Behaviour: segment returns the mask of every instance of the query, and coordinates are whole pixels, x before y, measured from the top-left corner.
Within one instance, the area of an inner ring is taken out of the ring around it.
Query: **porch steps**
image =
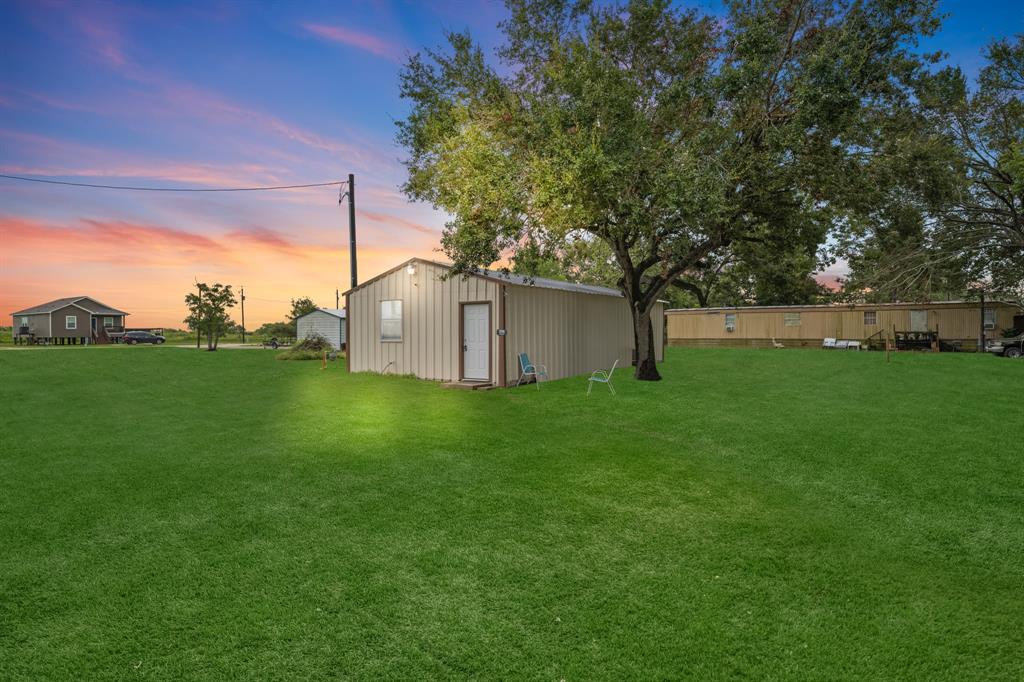
[[[468,390],[489,390],[495,388],[494,384],[488,382],[476,381],[456,381],[450,382],[442,383],[442,388]]]

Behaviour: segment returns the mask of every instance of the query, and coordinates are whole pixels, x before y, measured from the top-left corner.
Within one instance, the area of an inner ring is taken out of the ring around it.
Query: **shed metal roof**
[[[94,314],[105,315],[127,315],[128,313],[108,306],[90,297],[84,296],[77,296],[58,299],[12,313],[14,315],[47,314],[71,304],[74,304]]]
[[[316,308],[316,310],[300,315],[297,319],[313,313],[314,312],[323,312],[342,319],[346,319],[346,313],[345,309]]]
[[[485,269],[481,269],[475,272],[467,273],[467,276],[472,276],[490,279],[517,286],[531,287],[554,289],[573,292],[616,297],[623,297],[622,293],[616,289],[594,285],[569,282],[537,277],[532,278],[517,274]],[[452,269],[452,264],[422,258],[414,257],[357,285],[345,293],[351,293],[373,282],[414,262],[426,263],[447,269]]]

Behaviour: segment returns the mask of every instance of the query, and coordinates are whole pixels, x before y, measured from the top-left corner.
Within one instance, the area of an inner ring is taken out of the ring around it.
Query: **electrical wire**
[[[167,192],[235,192],[283,190],[347,185],[347,181],[341,181],[281,186],[222,188],[168,188],[112,185],[84,183],[18,176],[14,175],[0,174],[0,178],[30,182],[67,186],[91,188],[134,191]]]

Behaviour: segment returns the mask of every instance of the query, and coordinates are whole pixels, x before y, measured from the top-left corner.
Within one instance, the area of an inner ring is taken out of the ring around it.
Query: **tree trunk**
[[[658,371],[656,363],[656,350],[654,334],[654,327],[651,314],[651,309],[634,311],[634,333],[637,353],[635,375],[636,379],[646,381],[658,381],[662,378]]]

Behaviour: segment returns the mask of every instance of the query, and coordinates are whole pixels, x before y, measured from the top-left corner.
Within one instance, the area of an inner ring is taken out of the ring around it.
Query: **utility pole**
[[[983,287],[980,292],[980,299],[981,303],[980,308],[979,339],[977,352],[981,353],[985,352],[985,291]]]
[[[244,305],[245,301],[244,286],[242,286],[241,289],[240,299],[241,307],[241,343],[244,344],[246,339],[245,338],[245,322]]]
[[[196,343],[196,350],[200,349],[202,308],[202,289],[198,281],[196,283],[199,300],[199,305],[196,323],[196,330],[197,334]]]
[[[350,265],[351,287],[354,288],[358,283],[357,272],[356,241],[355,200],[354,174],[348,174],[347,190],[339,196],[339,204],[347,195],[348,201],[349,214],[350,250]]]

